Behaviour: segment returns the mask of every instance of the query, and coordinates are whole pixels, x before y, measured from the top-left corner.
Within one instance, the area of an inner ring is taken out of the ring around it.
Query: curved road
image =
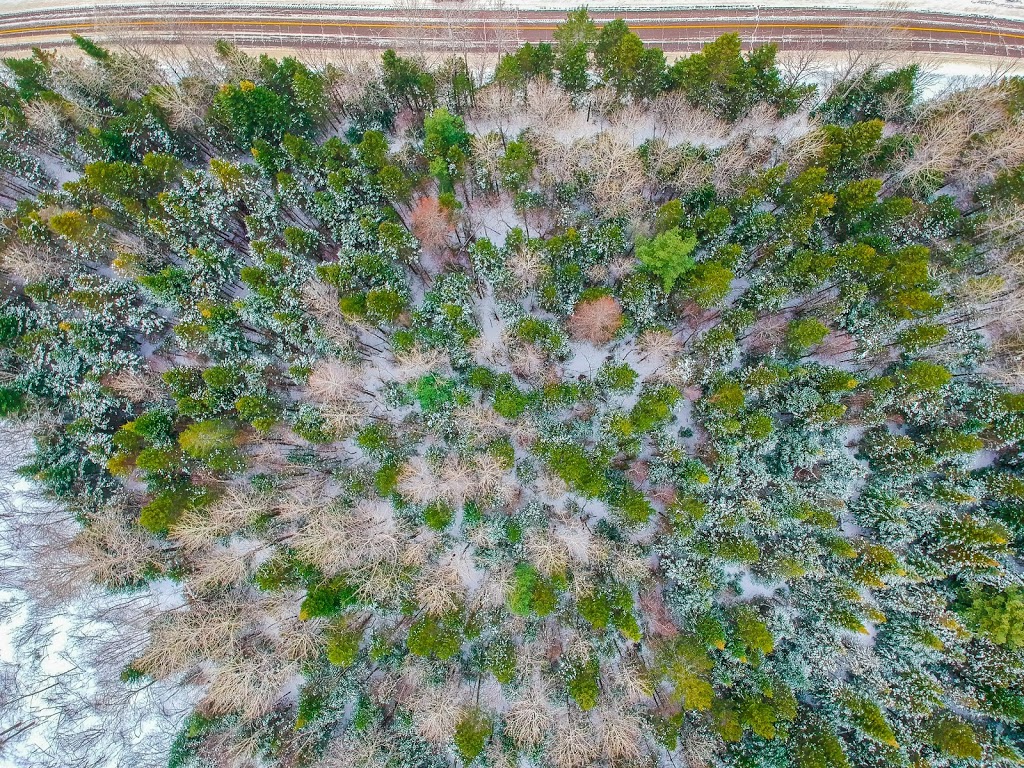
[[[77,10],[0,13],[0,51],[24,50],[34,45],[52,46],[69,44],[71,32],[102,39],[130,36],[133,41],[190,45],[225,37],[240,44],[274,47],[376,48],[385,46],[434,48],[440,50],[494,50],[513,42],[547,40],[564,15],[548,11],[509,10],[505,12],[462,10],[331,10],[264,4],[194,5],[166,3],[117,7],[113,4]],[[723,33],[738,32],[746,45],[776,42],[784,50],[859,50],[923,51],[953,55],[979,55],[1024,58],[1024,21],[938,13],[763,8],[752,9],[592,12],[599,23],[621,15],[644,40],[672,52],[692,51]]]

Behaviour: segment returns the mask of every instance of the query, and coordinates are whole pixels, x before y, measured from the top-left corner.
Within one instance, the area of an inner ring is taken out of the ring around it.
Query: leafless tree
[[[439,744],[448,741],[454,733],[463,708],[462,699],[457,683],[449,682],[443,685],[431,688],[424,685],[409,705],[413,713],[413,722],[418,734],[431,743]]]
[[[437,198],[425,196],[419,198],[413,205],[410,215],[410,228],[415,237],[419,240],[422,248],[435,255],[441,252],[450,245],[454,230],[453,224],[449,213],[441,208]]]
[[[569,555],[568,548],[562,540],[552,535],[550,531],[541,531],[532,534],[526,538],[525,547],[527,555],[531,563],[541,572],[547,576],[563,571],[569,565]]]
[[[281,698],[285,685],[299,673],[298,664],[280,657],[270,648],[261,649],[243,654],[233,655],[219,665],[200,705],[203,711],[215,715],[239,712],[243,718],[250,720],[269,713]]]
[[[363,391],[361,372],[354,367],[339,360],[322,360],[313,370],[308,377],[307,386],[309,393],[314,400],[325,403],[345,403],[350,401]]]
[[[397,564],[403,535],[388,505],[371,501],[361,501],[353,508],[346,510],[321,509],[313,513],[292,539],[292,544],[302,556],[329,574],[379,565]]]
[[[588,177],[589,187],[598,211],[605,217],[625,216],[637,220],[649,205],[643,195],[646,175],[639,156],[632,146],[617,142],[607,136],[599,136],[588,145],[584,165]]]
[[[610,295],[578,303],[568,321],[568,328],[571,335],[575,338],[588,341],[595,344],[604,344],[611,340],[622,325],[623,320],[621,310],[616,300]]]
[[[467,118],[467,125],[477,137],[485,135],[492,129],[496,129],[502,141],[506,141],[511,133],[517,117],[521,117],[523,113],[523,100],[518,94],[498,83],[493,83],[477,91],[474,105]]]
[[[670,144],[682,141],[694,145],[716,145],[724,139],[729,131],[729,126],[709,112],[690,104],[684,94],[676,91],[658,96],[651,104],[649,108],[654,118],[655,138],[662,139]]]
[[[196,699],[193,689],[160,683],[124,685],[119,673],[146,644],[146,626],[168,610],[169,600],[154,588],[108,594],[92,586],[90,578],[116,583],[132,578],[138,564],[153,560],[147,538],[127,530],[116,506],[92,512],[94,531],[79,533],[79,526],[71,515],[35,495],[28,485],[16,481],[10,470],[25,459],[26,426],[5,424],[0,429],[7,450],[0,463],[0,583],[6,597],[0,615],[0,627],[15,654],[0,661],[0,760],[9,764],[61,768],[130,764],[143,768],[165,765],[169,743]]]
[[[66,270],[68,264],[59,258],[54,258],[53,251],[44,252],[33,246],[24,244],[17,240],[10,240],[0,255],[0,270],[25,282],[33,282],[45,279],[60,274]]]
[[[542,684],[536,682],[525,690],[520,697],[515,699],[506,714],[506,726],[510,735],[517,744],[526,747],[539,745],[550,731],[555,719],[552,705]]]
[[[151,90],[151,96],[167,117],[168,124],[174,129],[193,130],[201,126],[212,103],[215,89],[210,81],[196,77],[185,77],[172,84],[159,85]]]
[[[601,706],[593,714],[592,718],[598,739],[605,757],[611,762],[637,760],[643,755],[643,732],[642,721],[638,715],[615,704]]]
[[[418,603],[430,615],[441,616],[457,609],[462,603],[465,596],[457,573],[450,563],[445,563],[429,569],[422,573],[415,586],[415,595]]]
[[[555,84],[543,79],[534,79],[529,84],[526,91],[526,103],[529,109],[524,117],[528,126],[536,133],[550,133],[559,137],[568,136],[574,138],[582,133],[585,117],[583,113],[576,110],[569,95]]]
[[[712,182],[718,189],[726,191],[737,191],[737,183],[755,169],[763,166],[771,156],[775,143],[775,138],[746,134],[733,139],[719,152],[714,161],[715,168],[712,177]]]
[[[585,721],[578,721],[570,720],[561,723],[554,732],[546,753],[549,760],[558,768],[582,768],[591,764],[599,757],[601,750],[601,745],[593,731]]]
[[[973,189],[988,174],[1019,157],[1024,145],[1007,134],[1008,129],[1018,138],[1021,132],[1014,127],[1006,128],[1010,120],[1005,104],[1005,93],[998,85],[957,91],[929,103],[919,112],[909,130],[919,137],[913,152],[906,157],[895,177],[899,180],[911,180],[927,174],[940,174],[944,177],[956,177],[966,188]],[[1005,146],[994,152],[987,150],[993,143],[1009,139]]]

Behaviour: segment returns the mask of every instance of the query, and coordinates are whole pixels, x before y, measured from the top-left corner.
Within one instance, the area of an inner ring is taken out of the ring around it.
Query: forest
[[[481,74],[466,55],[428,60],[395,52],[335,62],[250,54],[230,43],[175,63],[76,36],[74,50],[3,59],[0,81],[0,416],[32,444],[17,473],[53,505],[64,544],[31,549],[43,521],[5,512],[6,551],[32,551],[28,567],[0,568],[4,583],[29,584],[41,602],[95,588],[131,604],[153,589],[167,598],[143,612],[116,684],[132,695],[164,685],[195,701],[158,763],[173,768],[587,768],[961,768],[1024,765],[1024,327],[1024,79],[996,77],[922,98],[919,65],[891,68],[862,59],[826,84],[729,34],[672,62],[619,21],[597,25],[584,9],[570,13],[548,43],[521,45]],[[102,756],[58,717],[62,742],[17,745],[19,765],[140,765]],[[0,745],[11,747],[48,714],[0,721]]]

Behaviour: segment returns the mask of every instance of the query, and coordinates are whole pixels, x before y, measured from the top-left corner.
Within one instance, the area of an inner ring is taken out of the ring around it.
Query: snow
[[[575,378],[582,375],[592,379],[609,355],[589,342],[570,342],[570,348],[573,353],[571,358],[564,363],[563,378]]]
[[[784,581],[766,583],[757,579],[746,566],[726,565],[723,569],[727,579],[737,584],[738,592],[744,602],[749,602],[758,599],[774,599],[776,591],[787,588]]]
[[[473,202],[469,204],[470,216],[475,225],[474,238],[487,238],[498,249],[502,248],[510,231],[517,227],[525,230],[523,219],[515,210],[512,201],[505,195],[492,202],[485,203]]]
[[[43,503],[30,497],[28,484],[11,475],[11,463],[0,468],[0,501],[5,506],[0,519],[0,560],[3,564],[0,586],[0,729],[18,728],[21,723],[32,722],[26,730],[0,743],[0,768],[21,768],[44,764],[56,768],[86,765],[132,765],[136,768],[164,767],[170,742],[195,703],[195,689],[161,681],[149,686],[127,685],[119,679],[120,670],[132,660],[146,636],[138,629],[141,617],[172,610],[182,604],[181,587],[167,579],[153,582],[140,592],[113,594],[92,587],[65,601],[41,600],[32,587],[37,553],[33,547],[21,548],[25,540],[14,529],[29,517],[42,528],[48,525],[36,518],[47,513]],[[23,456],[27,445],[9,446],[10,451]],[[62,515],[64,525],[73,530],[78,524]],[[33,538],[31,545],[48,544]]]

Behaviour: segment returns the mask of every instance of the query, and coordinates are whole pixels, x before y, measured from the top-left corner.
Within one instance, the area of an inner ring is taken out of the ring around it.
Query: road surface
[[[564,14],[547,11],[511,10],[504,12],[466,10],[332,10],[253,3],[194,6],[165,3],[158,5],[97,6],[93,8],[0,12],[0,51],[15,52],[36,45],[47,47],[69,44],[71,32],[103,40],[130,37],[133,41],[196,45],[223,37],[243,45],[279,48],[316,46],[330,48],[422,47],[443,50],[495,50],[515,42],[548,40]],[[714,9],[626,11],[616,13],[602,10],[591,13],[599,23],[621,15],[645,42],[663,47],[668,52],[689,52],[724,33],[737,32],[747,46],[775,41],[782,49],[839,51],[851,49],[931,52],[948,56],[977,56],[1024,58],[1024,21],[943,13],[798,8]]]

